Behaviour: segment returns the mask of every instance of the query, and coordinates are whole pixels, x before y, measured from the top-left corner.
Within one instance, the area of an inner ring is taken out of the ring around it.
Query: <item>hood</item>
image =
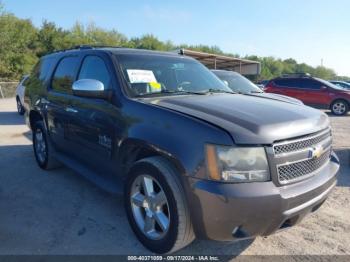
[[[303,102],[301,100],[287,96],[278,94],[268,93],[263,92],[259,93],[253,93],[248,95],[252,95],[262,97],[278,100],[285,102],[287,102],[297,104],[303,104]]]
[[[265,97],[241,95],[239,94],[210,94],[208,95],[172,96],[143,99],[144,101],[152,104],[186,114],[205,121],[225,130],[230,133],[233,139],[236,144],[271,144],[276,141],[300,136],[316,132],[329,126],[329,121],[327,115],[318,110],[303,105],[288,103],[278,100]]]

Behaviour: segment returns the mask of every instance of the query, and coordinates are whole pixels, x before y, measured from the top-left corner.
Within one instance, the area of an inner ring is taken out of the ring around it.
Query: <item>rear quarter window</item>
[[[33,71],[32,75],[41,81],[45,81],[49,79],[50,75],[50,73],[54,65],[54,58],[42,58],[36,65],[33,70]]]

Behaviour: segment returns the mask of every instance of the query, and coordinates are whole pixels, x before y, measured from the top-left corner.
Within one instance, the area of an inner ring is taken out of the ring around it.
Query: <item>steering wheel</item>
[[[184,90],[183,87],[184,86],[190,86],[191,84],[192,83],[188,81],[184,81],[182,82],[177,85],[177,89],[180,90]]]

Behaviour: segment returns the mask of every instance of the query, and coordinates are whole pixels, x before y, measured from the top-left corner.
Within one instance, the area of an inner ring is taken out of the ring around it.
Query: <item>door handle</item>
[[[67,112],[73,113],[77,113],[79,111],[75,109],[70,107],[66,107],[65,110]]]

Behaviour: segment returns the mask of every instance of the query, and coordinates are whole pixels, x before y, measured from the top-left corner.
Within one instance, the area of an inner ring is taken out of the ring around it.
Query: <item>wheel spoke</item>
[[[154,231],[155,226],[155,222],[154,218],[149,216],[150,215],[146,215],[145,218],[144,231],[146,234],[152,232],[150,231]]]
[[[143,207],[144,205],[145,196],[140,193],[137,193],[133,195],[132,198],[132,203],[137,206],[139,207]]]
[[[171,224],[170,219],[170,212],[167,197],[163,189],[157,180],[149,175],[145,174],[138,177],[133,182],[129,197],[129,200],[135,221],[140,231],[146,236],[151,239],[162,239],[167,233]]]
[[[160,207],[164,205],[167,202],[165,194],[163,190],[158,193],[157,194],[154,199],[155,204]]]
[[[153,183],[152,179],[151,179],[147,177],[143,177],[142,184],[144,191],[145,195],[147,196],[151,196],[154,191]]]
[[[157,211],[156,213],[155,211],[155,219],[156,221],[163,231],[163,232],[167,230],[169,225],[169,220],[167,216],[161,211]]]

